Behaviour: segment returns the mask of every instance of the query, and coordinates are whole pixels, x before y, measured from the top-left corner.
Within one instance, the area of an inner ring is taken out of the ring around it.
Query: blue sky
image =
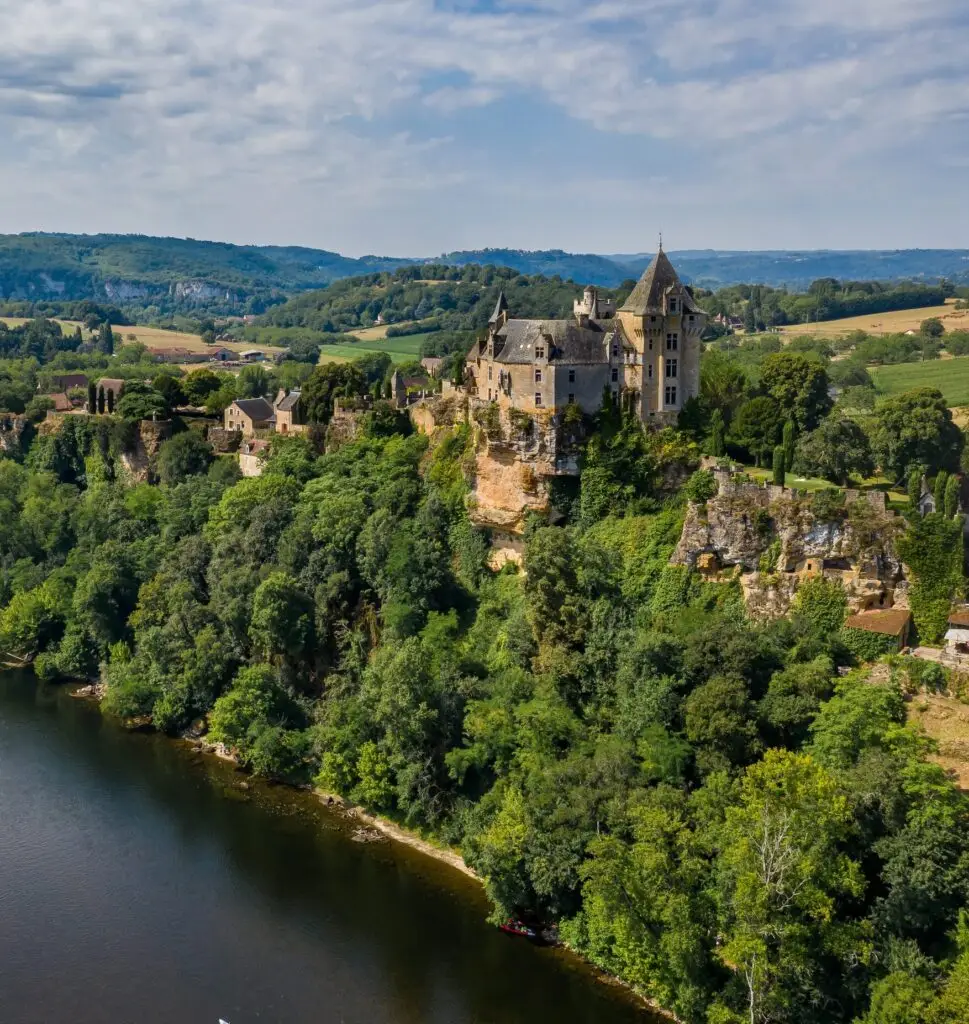
[[[5,35],[0,80],[0,230],[137,231],[247,242],[312,245],[353,254],[433,255],[451,249],[502,246],[611,253],[650,250],[661,230],[670,249],[969,247],[969,6],[962,0],[130,0],[0,0]]]

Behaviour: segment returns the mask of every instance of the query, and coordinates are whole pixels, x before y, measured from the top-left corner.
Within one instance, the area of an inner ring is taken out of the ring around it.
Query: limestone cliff
[[[690,503],[681,539],[671,562],[693,567],[712,580],[739,574],[750,613],[762,618],[786,615],[800,583],[819,574],[843,584],[852,611],[907,606],[907,586],[904,569],[895,550],[895,541],[904,528],[903,520],[887,509],[884,493],[847,491],[838,499],[832,491],[812,496],[780,487],[758,485],[725,470],[716,471],[717,493],[703,505]]]
[[[172,421],[159,421],[141,420],[132,432],[130,442],[120,454],[120,462],[127,476],[131,481],[142,483],[155,481],[158,452],[162,443],[172,436]]]

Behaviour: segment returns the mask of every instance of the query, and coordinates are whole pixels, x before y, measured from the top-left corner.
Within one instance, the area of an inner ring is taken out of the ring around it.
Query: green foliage
[[[864,478],[871,476],[875,468],[868,436],[862,428],[851,419],[830,417],[822,422],[818,428],[802,437],[797,446],[794,462],[795,468],[801,475],[821,477],[839,485],[848,485],[853,474]]]
[[[964,593],[963,563],[963,535],[961,522],[949,520],[939,513],[920,518],[914,518],[905,537],[898,544],[899,555],[911,571],[914,581],[911,590],[910,601],[916,630],[921,643],[939,643],[944,635],[952,603]]]
[[[830,410],[831,400],[828,394],[829,381],[825,368],[797,353],[787,351],[767,356],[761,367],[760,385],[782,410],[787,411],[801,432],[813,430]]]
[[[792,606],[792,614],[804,620],[809,630],[818,637],[830,637],[838,634],[843,626],[847,610],[847,597],[840,582],[826,579],[822,576],[815,576],[803,582],[799,587]]]
[[[191,476],[206,473],[213,457],[211,446],[195,431],[186,431],[163,442],[159,450],[157,466],[160,479],[165,484],[170,486],[183,483]]]
[[[685,486],[684,492],[688,500],[698,505],[703,505],[717,494],[717,484],[713,472],[706,470],[699,470],[694,473]]]
[[[841,633],[841,640],[845,647],[861,662],[874,662],[884,656],[898,651],[898,640],[892,636],[854,628],[844,628]]]
[[[776,401],[767,395],[750,399],[739,408],[731,428],[731,442],[748,453],[761,466],[780,441],[782,432],[781,410]]]
[[[786,473],[786,452],[782,444],[774,448],[773,459],[772,480],[775,485],[783,487],[785,483]]]
[[[952,415],[941,393],[930,388],[920,388],[888,399],[876,410],[872,439],[873,453],[882,470],[896,479],[905,479],[912,471],[921,468],[931,474],[941,469],[957,470],[964,442],[963,436],[952,420]]]

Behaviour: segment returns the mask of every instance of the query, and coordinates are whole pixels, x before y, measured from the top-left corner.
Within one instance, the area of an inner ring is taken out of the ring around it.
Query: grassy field
[[[969,406],[969,355],[950,359],[882,366],[869,368],[870,373],[880,391],[889,396],[919,387],[933,387],[941,391],[950,407],[960,407]]]
[[[387,352],[395,363],[408,362],[419,359],[421,346],[429,334],[420,334],[400,338],[361,340],[359,344],[325,345],[321,351],[321,363],[343,362],[376,352]]]
[[[804,324],[781,328],[781,333],[788,336],[797,335],[807,335],[834,337],[860,330],[870,334],[886,334],[903,333],[910,330],[918,330],[922,321],[934,317],[942,317],[948,330],[969,329],[969,311],[958,311],[954,308],[956,299],[951,299],[943,306],[887,312],[813,324]]]

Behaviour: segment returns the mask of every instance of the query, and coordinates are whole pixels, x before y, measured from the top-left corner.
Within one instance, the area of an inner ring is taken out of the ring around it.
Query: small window
[[[667,341],[666,345],[667,351],[678,351],[678,332],[672,332],[667,334]]]
[[[536,347],[535,352],[535,359],[545,359],[545,351],[544,347]]]
[[[657,317],[655,316],[651,316],[650,318],[650,322],[655,324],[657,321]]]
[[[619,356],[619,348],[618,344],[614,344],[612,350],[613,359]]]
[[[695,319],[695,315],[689,315],[688,320],[690,324],[694,323]]]
[[[570,383],[575,383],[576,379],[576,372],[573,368],[569,370],[568,381]]]
[[[648,375],[649,379],[653,379],[653,365],[649,363],[648,371]]]
[[[619,373],[618,368],[613,368],[611,372],[612,376],[612,382],[617,382],[619,378]]]
[[[666,378],[676,378],[678,375],[678,359],[666,359]]]
[[[676,386],[668,385],[665,390],[666,405],[673,406],[677,404],[677,390]]]
[[[542,397],[541,393],[535,393],[534,399],[534,403],[536,407],[542,407]]]
[[[568,396],[568,403],[570,404],[574,404],[575,402],[575,394],[571,392]]]
[[[535,383],[542,383],[542,369],[535,369]]]
[[[493,378],[493,367],[489,364],[488,371],[488,379],[490,382]]]
[[[671,313],[676,312],[677,306],[677,300],[671,297],[669,301],[669,309]]]

